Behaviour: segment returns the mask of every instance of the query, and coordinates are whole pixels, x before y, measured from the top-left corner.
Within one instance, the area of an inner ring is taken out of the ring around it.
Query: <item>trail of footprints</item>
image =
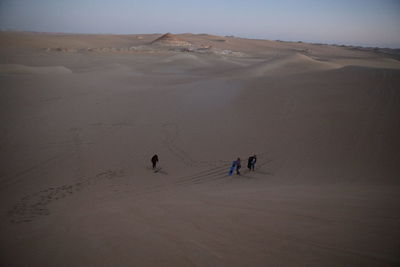
[[[41,216],[51,215],[48,205],[54,202],[67,197],[101,181],[111,181],[116,178],[124,176],[123,170],[107,170],[94,176],[81,179],[81,180],[73,184],[68,184],[56,187],[50,187],[38,192],[26,196],[21,199],[9,210],[8,215],[12,223],[18,223],[29,222]],[[229,165],[224,164],[216,167],[187,176],[182,177],[175,183],[179,185],[190,185],[211,182],[230,177],[227,174]],[[259,168],[268,163],[269,161],[265,162],[259,162],[257,166]],[[117,183],[110,184],[114,191],[118,191],[115,187],[119,185]],[[243,173],[247,173],[245,169]]]
[[[171,153],[187,166],[194,166],[199,163],[198,162],[192,159],[190,155],[185,151],[177,146],[176,143],[179,138],[180,135],[179,126],[173,123],[168,123],[163,125],[163,128],[165,136],[164,140],[164,144]]]
[[[35,193],[25,196],[21,199],[8,211],[8,215],[12,223],[18,223],[29,222],[41,216],[51,215],[48,205],[56,201],[63,199],[88,187],[102,180],[112,180],[117,177],[122,177],[124,173],[120,170],[118,171],[108,170],[91,177],[84,178],[73,184],[68,184],[56,187],[50,187]]]
[[[203,171],[201,171],[195,174],[187,176],[181,177],[175,184],[182,185],[189,185],[200,184],[219,181],[223,179],[230,179],[238,176],[237,175],[229,176],[228,171],[230,166],[229,164],[226,164]],[[262,167],[270,162],[270,160],[264,161],[259,161],[257,164],[257,169],[256,173],[260,173],[260,170]],[[242,168],[241,172],[243,177],[247,177],[245,175],[250,173],[246,168]],[[267,173],[270,175],[273,173]]]

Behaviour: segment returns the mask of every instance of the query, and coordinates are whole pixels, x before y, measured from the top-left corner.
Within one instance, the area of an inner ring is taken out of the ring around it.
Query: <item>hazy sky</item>
[[[167,32],[178,33],[188,32],[195,33],[206,33],[222,35],[233,35],[242,37],[302,41],[388,47],[395,47],[400,48],[400,0],[281,0],[277,1],[259,0],[151,0],[116,0],[112,1],[100,0],[0,0],[0,29],[52,32],[100,33],[163,33]]]

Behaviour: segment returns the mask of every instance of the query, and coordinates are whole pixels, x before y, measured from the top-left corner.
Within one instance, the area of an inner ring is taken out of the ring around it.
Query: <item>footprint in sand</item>
[[[50,187],[35,193],[22,197],[7,213],[12,223],[17,223],[30,222],[40,216],[51,215],[50,211],[47,206],[53,202],[67,197],[77,192],[80,192],[84,188],[99,180],[105,179],[108,181],[115,179],[115,178],[124,176],[123,170],[116,171],[108,170],[91,177],[85,178],[81,181],[68,185],[68,184],[56,187]]]

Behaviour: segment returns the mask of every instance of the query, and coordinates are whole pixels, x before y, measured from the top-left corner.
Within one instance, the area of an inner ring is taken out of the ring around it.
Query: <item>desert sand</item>
[[[316,44],[247,39],[200,34],[98,35],[56,34],[20,32],[0,32],[0,154],[2,165],[0,172],[0,266],[400,266],[400,231],[400,64],[398,51]],[[227,176],[229,166],[239,156],[242,160],[242,175]],[[253,153],[258,156],[255,172],[247,171],[246,160]],[[158,172],[152,172],[150,159],[156,152],[160,159]]]

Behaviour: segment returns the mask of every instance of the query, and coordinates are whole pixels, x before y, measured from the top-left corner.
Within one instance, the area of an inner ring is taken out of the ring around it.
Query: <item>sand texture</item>
[[[101,35],[88,35],[0,32],[0,39],[0,266],[7,266],[253,266],[400,266],[400,65],[398,51],[328,45],[244,39],[203,34]],[[228,176],[229,166],[239,156],[242,160],[242,175]],[[255,153],[258,158],[255,171],[247,170],[247,158]],[[160,158],[158,173],[152,170],[150,159],[155,152]]]

